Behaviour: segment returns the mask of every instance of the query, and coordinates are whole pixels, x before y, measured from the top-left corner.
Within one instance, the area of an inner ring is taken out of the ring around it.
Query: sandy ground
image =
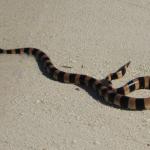
[[[48,54],[59,69],[70,72],[76,72],[90,75],[99,78],[103,78],[109,73],[117,69],[129,60],[133,61],[125,77],[118,81],[113,82],[116,87],[121,86],[131,79],[139,76],[150,75],[150,0],[144,0],[75,0],[0,0],[0,48],[34,47],[39,48]],[[33,57],[24,56],[12,56],[0,55],[0,150],[101,150],[113,150],[145,150],[150,149],[150,111],[126,111],[107,106],[98,102],[88,93],[83,89],[77,90],[75,85],[62,84],[51,80],[42,75]],[[148,96],[150,92],[142,90],[131,95],[144,97]],[[63,65],[71,66],[73,68],[62,68]]]

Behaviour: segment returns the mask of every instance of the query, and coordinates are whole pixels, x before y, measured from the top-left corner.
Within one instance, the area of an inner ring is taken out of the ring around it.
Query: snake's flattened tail
[[[105,77],[107,78],[104,78],[110,81],[117,79],[119,79],[123,77],[125,75],[126,71],[126,70],[131,62],[130,60],[129,62],[128,62],[117,70],[116,72],[112,73]]]
[[[123,72],[124,70],[127,71],[126,70],[129,66],[131,62],[130,60],[129,62],[128,62],[117,70],[116,72],[122,71],[123,74],[123,75],[127,72]]]

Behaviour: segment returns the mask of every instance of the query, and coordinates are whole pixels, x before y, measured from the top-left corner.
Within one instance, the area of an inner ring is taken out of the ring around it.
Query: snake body
[[[127,63],[121,67],[115,72],[110,74],[105,78],[101,80],[99,80],[87,75],[72,73],[68,73],[60,70],[55,67],[48,56],[42,51],[38,49],[34,48],[20,48],[16,49],[7,49],[9,50],[0,49],[0,54],[25,54],[34,56],[34,57],[42,62],[42,66],[46,72],[47,75],[49,76],[53,79],[60,82],[66,83],[70,83],[78,85],[83,85],[91,88],[97,91],[99,95],[103,97],[105,101],[105,102],[123,109],[135,110],[139,110],[150,109],[150,97],[146,98],[136,98],[127,96],[127,94],[136,90],[143,89],[150,89],[150,76],[140,77],[134,79],[130,81],[123,86],[118,88],[113,88],[112,84],[112,80],[118,79],[124,76],[126,72],[127,67],[129,66],[130,62]]]

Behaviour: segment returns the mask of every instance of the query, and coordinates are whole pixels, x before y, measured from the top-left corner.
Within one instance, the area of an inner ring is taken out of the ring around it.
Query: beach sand
[[[116,70],[121,66],[130,60],[131,64],[124,78],[113,82],[114,86],[118,87],[124,84],[128,81],[139,76],[150,75],[150,3],[146,0],[115,0],[111,1],[101,0],[69,0],[0,0],[0,48],[9,49],[24,47],[35,47],[40,49],[45,52],[59,69],[69,72],[73,72],[91,75],[99,79],[103,78],[110,73]],[[97,102],[95,97],[88,92],[74,85],[60,83],[46,78],[41,72],[36,62],[33,57],[12,55],[0,55],[0,150],[101,150],[146,150],[150,149],[150,111],[129,111],[117,109]],[[146,97],[150,95],[150,91],[141,90],[130,95],[138,97]],[[69,66],[72,68],[65,68],[62,66]]]

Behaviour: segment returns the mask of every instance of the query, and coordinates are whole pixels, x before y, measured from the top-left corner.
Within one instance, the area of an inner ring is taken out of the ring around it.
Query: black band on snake
[[[42,63],[42,67],[45,68],[47,74],[53,78],[55,80],[65,83],[70,83],[78,85],[84,85],[90,87],[98,92],[99,95],[104,97],[104,100],[108,103],[116,106],[123,109],[138,110],[150,109],[150,97],[146,98],[137,98],[126,96],[129,93],[136,90],[143,89],[150,89],[150,76],[140,77],[132,80],[128,82],[128,83],[121,87],[116,89],[112,87],[112,80],[118,79],[124,76],[126,72],[127,67],[129,66],[130,62],[124,65],[119,69],[115,72],[110,74],[105,78],[101,80],[96,79],[87,75],[78,74],[72,73],[68,73],[60,70],[55,67],[49,58],[45,53],[38,49],[34,48],[20,48],[18,49],[7,49],[9,50],[0,49],[0,54],[23,54],[32,55],[37,59],[39,59]]]

